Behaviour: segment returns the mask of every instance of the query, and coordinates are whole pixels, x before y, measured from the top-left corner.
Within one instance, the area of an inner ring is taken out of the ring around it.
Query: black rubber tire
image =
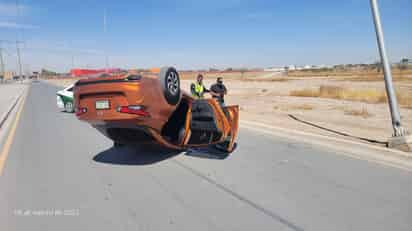
[[[179,144],[183,143],[183,139],[185,134],[185,127],[183,127],[179,130],[178,137],[178,144]]]
[[[64,107],[65,107],[65,111],[69,113],[73,113],[74,111],[74,107],[72,102],[67,102]]]
[[[178,73],[174,67],[164,67],[160,69],[159,78],[164,95],[165,98],[169,105],[177,105],[180,100],[181,96],[180,91],[180,78]]]

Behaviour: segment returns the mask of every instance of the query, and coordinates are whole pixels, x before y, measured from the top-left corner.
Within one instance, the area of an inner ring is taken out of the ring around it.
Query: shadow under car
[[[136,145],[134,146],[112,147],[99,153],[93,157],[93,160],[97,162],[109,164],[124,165],[147,165],[154,164],[161,161],[171,158],[181,153],[181,151],[169,149],[161,147],[154,145]]]
[[[226,152],[220,151],[212,146],[203,148],[191,148],[184,151],[165,148],[157,145],[151,144],[147,144],[143,145],[139,145],[116,147],[111,147],[99,153],[93,157],[94,161],[107,164],[124,165],[149,165],[157,163],[174,157],[180,154],[184,154],[188,156],[199,158],[222,160],[226,159],[230,155]]]

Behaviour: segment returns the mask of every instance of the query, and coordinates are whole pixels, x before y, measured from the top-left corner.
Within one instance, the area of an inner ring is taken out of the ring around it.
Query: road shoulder
[[[21,110],[24,105],[24,99],[30,89],[29,85],[25,85],[20,91],[15,91],[16,95],[9,103],[0,118],[1,125],[0,130],[0,176],[2,175],[2,171],[7,157],[7,150],[8,142],[12,142],[12,139],[10,139],[10,133],[13,129],[13,125],[17,126],[18,121],[16,121],[18,114]]]
[[[329,150],[333,150],[335,154],[342,155],[357,159],[373,162],[381,165],[398,168],[407,171],[412,171],[412,156],[408,153],[392,149],[381,147],[374,145],[343,139],[305,132],[293,130],[257,122],[243,120],[240,124],[243,128],[274,136],[318,146]]]

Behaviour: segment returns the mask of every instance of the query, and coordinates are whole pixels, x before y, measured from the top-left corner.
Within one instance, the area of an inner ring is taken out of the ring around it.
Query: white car
[[[73,90],[74,84],[71,84],[71,85],[62,90],[58,91],[57,94],[57,104],[58,108],[63,109],[67,112],[72,113],[74,112],[74,99]]]

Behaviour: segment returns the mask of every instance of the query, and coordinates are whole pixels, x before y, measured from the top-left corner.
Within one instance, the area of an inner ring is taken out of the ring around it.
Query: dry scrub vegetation
[[[236,104],[240,106],[242,120],[257,121],[290,129],[328,135],[332,134],[290,119],[289,115],[295,115],[299,118],[332,129],[361,137],[367,137],[378,140],[382,139],[392,132],[389,110],[386,104],[386,97],[382,74],[360,74],[354,73],[341,76],[339,72],[328,76],[319,76],[314,72],[312,77],[305,72],[300,76],[295,77],[291,75],[266,72],[226,72],[222,73],[200,72],[204,74],[205,84],[208,87],[215,82],[217,76],[222,76],[229,91],[226,99],[228,105]],[[401,112],[405,126],[412,130],[412,74],[399,76],[394,73],[394,82],[398,96],[398,101],[402,105]],[[181,88],[187,91],[199,72],[180,72]],[[68,85],[78,79],[68,78],[55,78],[46,80],[62,87]],[[372,106],[362,102],[374,103]]]
[[[364,107],[361,109],[347,109],[344,111],[345,115],[360,116],[364,118],[367,118],[373,116],[373,115],[369,113],[367,109]]]
[[[315,107],[309,104],[302,104],[300,105],[293,105],[288,108],[288,109],[295,110],[313,110],[314,108]]]
[[[293,90],[289,92],[289,96],[306,97],[314,97],[335,99],[344,100],[365,102],[368,103],[382,103],[387,102],[386,94],[384,90],[370,89],[352,89],[336,86],[323,85],[318,88],[308,88],[300,90]],[[397,90],[397,98],[400,105],[406,108],[412,108],[412,92]]]
[[[306,111],[315,109],[315,107],[313,105],[304,103],[306,104],[289,105],[285,105],[279,106],[277,105],[273,106],[273,109],[276,110],[288,111],[291,110],[297,110]]]
[[[335,78],[333,77],[344,78],[350,78],[354,80],[369,81],[377,81],[383,79],[383,72],[378,72],[376,69],[372,70],[360,70],[356,71],[352,70],[324,70],[321,69],[317,70],[311,70],[293,71],[289,71],[288,74],[289,77],[321,77],[319,76]],[[410,80],[410,76],[412,75],[412,69],[403,70],[396,68],[391,69],[394,80],[402,79],[406,80]]]

